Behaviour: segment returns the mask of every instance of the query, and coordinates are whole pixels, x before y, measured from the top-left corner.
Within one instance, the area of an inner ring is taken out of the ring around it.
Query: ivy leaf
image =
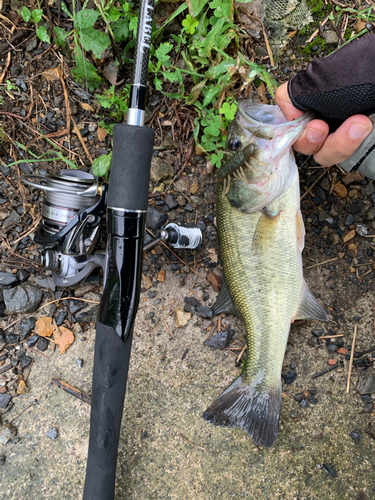
[[[105,177],[108,175],[111,165],[112,153],[107,154],[109,155],[103,155],[95,159],[92,166],[92,170],[94,175],[100,177]]]
[[[45,27],[43,26],[39,26],[36,30],[36,34],[41,41],[44,42],[50,43],[50,38]]]
[[[31,14],[32,19],[35,23],[39,23],[41,20],[43,16],[43,10],[41,9],[34,9],[32,12],[32,16]]]
[[[66,38],[68,37],[68,33],[63,29],[58,27],[54,27],[54,31],[56,36],[55,42],[61,47],[65,47],[66,45]]]
[[[82,10],[78,12],[75,16],[74,21],[75,27],[76,27],[80,30],[85,30],[92,27],[97,20],[99,16],[99,12],[92,9],[85,9],[87,10]]]
[[[85,50],[92,50],[95,57],[99,59],[102,55],[105,50],[110,46],[110,40],[108,35],[104,33],[98,31],[91,27],[87,29],[81,31],[80,36],[80,40],[82,45]]]
[[[20,14],[25,22],[29,22],[31,18],[31,11],[25,6],[23,6],[22,9],[18,10],[18,14]]]

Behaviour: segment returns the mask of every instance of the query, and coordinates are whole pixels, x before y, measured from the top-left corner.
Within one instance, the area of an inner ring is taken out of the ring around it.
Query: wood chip
[[[354,238],[354,237],[356,233],[355,229],[354,229],[350,231],[343,236],[343,242],[345,243],[349,241],[353,238]]]

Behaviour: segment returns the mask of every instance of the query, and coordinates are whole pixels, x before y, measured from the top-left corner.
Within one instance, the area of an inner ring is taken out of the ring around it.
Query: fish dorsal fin
[[[298,209],[296,214],[296,218],[297,238],[297,244],[300,251],[302,252],[304,248],[305,244],[305,233],[306,235],[304,223],[301,211],[302,210]]]
[[[232,300],[230,296],[229,291],[224,280],[223,280],[221,288],[218,296],[215,303],[212,307],[213,314],[216,315],[221,314],[221,313],[234,315],[240,317],[239,313]]]
[[[274,236],[279,218],[279,214],[273,214],[268,210],[267,206],[263,211],[258,221],[256,229],[253,237],[252,248],[253,251],[258,251],[267,248],[272,241],[274,240]]]
[[[314,320],[327,321],[329,320],[328,316],[326,312],[309,290],[307,285],[304,280],[303,283],[300,298],[300,302],[298,310],[294,320],[299,320],[303,319],[308,320]]]

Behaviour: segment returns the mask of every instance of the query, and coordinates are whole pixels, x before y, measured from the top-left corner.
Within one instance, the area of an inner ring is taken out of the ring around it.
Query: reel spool
[[[51,175],[45,176],[32,174],[23,176],[22,181],[30,186],[46,191],[46,196],[42,208],[42,230],[49,235],[54,235],[58,233],[68,225],[79,211],[85,208],[88,208],[98,202],[101,194],[101,188],[96,177],[88,173],[76,170],[63,170],[57,175]],[[39,180],[39,183],[35,183],[34,180]]]

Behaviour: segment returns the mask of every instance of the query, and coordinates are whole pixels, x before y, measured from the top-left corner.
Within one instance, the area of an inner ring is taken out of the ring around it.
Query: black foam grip
[[[90,438],[83,500],[113,500],[115,493],[115,481],[117,456],[126,385],[131,348],[132,334],[124,343],[119,337],[114,329],[97,321],[96,333],[90,426]]]
[[[151,162],[154,140],[154,131],[147,127],[124,124],[116,124],[113,130],[113,151],[107,202],[107,206],[117,208],[121,208],[129,210],[147,210],[148,206],[148,194],[150,175]]]

